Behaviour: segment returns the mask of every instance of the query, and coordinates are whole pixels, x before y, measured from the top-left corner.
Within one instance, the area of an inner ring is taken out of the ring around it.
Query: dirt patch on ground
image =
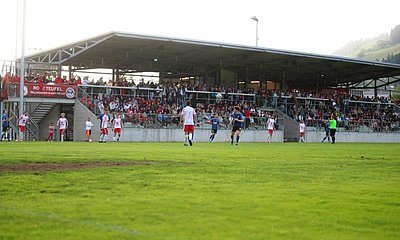
[[[0,164],[0,172],[13,172],[46,171],[54,171],[73,170],[77,170],[90,168],[105,167],[118,167],[138,165],[148,165],[153,164],[156,162],[146,161],[136,161],[132,162],[94,162],[72,163],[31,163],[9,164]]]

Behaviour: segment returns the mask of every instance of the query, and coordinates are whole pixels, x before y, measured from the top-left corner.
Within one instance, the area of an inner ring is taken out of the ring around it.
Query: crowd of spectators
[[[145,82],[143,78],[136,85],[136,82],[132,80],[128,80],[125,78],[119,79],[115,81],[109,80],[105,80],[101,77],[97,80],[89,80],[89,77],[72,76],[69,80],[66,76],[62,77],[58,75],[54,76],[45,73],[42,75],[28,75],[25,79],[25,83],[37,84],[64,85],[85,85],[117,87],[126,87],[139,89],[140,88],[144,88],[157,89],[161,91],[181,92],[183,95],[187,90],[196,91],[207,91],[211,92],[234,93],[241,93],[256,94],[256,90],[249,88],[242,88],[219,86],[209,86],[205,84],[174,83],[170,81],[166,81],[165,83],[161,84],[150,81]],[[20,79],[19,75],[12,75],[8,72],[4,77],[0,77],[2,85],[10,83],[19,83]]]
[[[262,127],[269,113],[264,111],[266,108],[275,106],[282,111],[299,122],[304,120],[309,127],[318,127],[323,128],[325,122],[332,113],[336,116],[340,127],[352,131],[363,131],[363,127],[368,128],[374,131],[395,131],[399,130],[400,120],[395,106],[391,104],[388,98],[381,97],[377,98],[353,96],[343,93],[336,94],[322,93],[314,94],[299,92],[278,92],[269,91],[269,95],[265,96],[264,101],[255,102],[239,100],[237,101],[219,100],[215,98],[210,101],[200,101],[197,99],[193,99],[190,93],[185,92],[186,88],[181,90],[173,85],[168,85],[167,91],[158,95],[154,95],[148,98],[144,97],[120,96],[113,94],[106,95],[100,94],[94,96],[88,103],[92,109],[96,108],[100,110],[107,106],[112,111],[124,112],[125,120],[137,126],[162,126],[167,127],[178,123],[179,113],[183,106],[184,99],[190,99],[194,102],[199,116],[200,122],[206,122],[211,113],[216,113],[221,118],[221,122],[228,124],[232,110],[235,105],[239,105],[246,118],[246,127]]]
[[[179,123],[179,113],[184,106],[178,101],[174,102],[167,97],[156,97],[152,98],[138,97],[122,97],[111,94],[109,95],[100,94],[92,96],[94,98],[82,98],[81,101],[93,111],[98,114],[102,113],[104,108],[108,108],[112,114],[119,113],[123,113],[124,122],[131,124],[138,127],[177,127]],[[202,102],[193,100],[197,112],[199,125],[207,124],[207,120],[210,119],[211,114],[216,113],[220,118],[222,124],[229,125],[231,115],[234,106],[240,106],[250,123],[245,127],[256,127],[262,124],[265,118],[265,112],[256,107],[253,103],[225,101]],[[182,101],[186,99],[185,97]]]
[[[46,73],[42,75],[30,75],[26,76],[24,80],[25,84],[31,83],[32,84],[37,84],[42,85],[40,84],[59,85],[82,85],[84,81],[78,76],[76,77],[72,77],[68,80],[66,76],[62,77],[57,75],[58,76],[51,76]],[[16,75],[12,75],[8,73],[2,78],[0,78],[2,83],[2,84],[15,83],[19,83],[20,81],[20,76]]]
[[[97,82],[93,80],[87,84],[90,85],[109,86],[130,87],[145,88],[160,89],[169,88],[169,89],[173,88],[176,90],[187,91],[185,90],[198,91],[218,92],[229,93],[242,93],[255,94],[256,92],[254,89],[250,88],[239,89],[235,87],[231,87],[219,86],[215,85],[213,86],[209,86],[206,84],[201,84],[179,83],[174,83],[170,81],[166,81],[164,84],[154,83],[153,81],[149,81],[145,82],[143,78],[137,85],[134,81],[129,81],[125,79],[126,78],[112,82],[111,80],[104,82],[101,77]]]
[[[97,81],[86,78],[74,77],[70,78],[55,76],[43,75],[29,76],[25,79],[25,83],[46,84],[56,84],[108,86],[128,87],[133,89],[155,89],[149,92],[148,96],[142,96],[134,94],[121,94],[121,91],[115,92],[109,89],[105,93],[101,92],[88,96],[82,96],[80,100],[93,110],[99,112],[107,106],[113,112],[122,112],[126,121],[138,126],[157,125],[167,127],[178,123],[179,113],[186,99],[191,99],[197,109],[200,121],[208,119],[210,113],[217,113],[223,123],[229,123],[229,118],[234,105],[239,105],[246,116],[246,127],[253,126],[262,126],[268,114],[260,109],[271,108],[277,108],[299,122],[304,120],[309,127],[322,127],[326,119],[332,114],[336,116],[340,127],[353,131],[361,130],[365,127],[377,131],[396,131],[400,129],[400,121],[397,109],[387,97],[375,97],[351,95],[346,92],[328,90],[324,91],[312,91],[298,90],[284,91],[264,90],[258,91],[251,89],[238,89],[233,87],[211,86],[204,84],[175,83],[168,81],[162,84],[142,80],[137,84],[133,81],[123,79],[116,81],[105,81],[101,77]],[[241,97],[226,99],[227,93],[248,93],[257,95],[257,101],[248,101]],[[212,92],[212,100],[204,101],[197,100],[190,91],[201,91]],[[18,77],[7,74],[1,79],[3,84],[20,82]]]
[[[396,131],[400,130],[400,120],[396,106],[392,104],[391,100],[386,97],[376,97],[350,95],[346,93],[321,93],[299,92],[289,93],[291,92],[279,93],[280,95],[271,92],[266,98],[268,104],[272,107],[276,107],[299,122],[304,120],[307,126],[318,127],[323,128],[325,120],[332,114],[336,116],[339,126],[351,131],[362,131],[365,127],[377,132],[388,131]]]

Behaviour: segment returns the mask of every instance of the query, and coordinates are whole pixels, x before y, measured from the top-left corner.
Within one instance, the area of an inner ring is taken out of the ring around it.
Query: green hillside
[[[390,47],[382,49],[379,49],[367,52],[363,58],[364,59],[372,60],[376,60],[377,59],[382,60],[382,58],[387,58],[388,54],[395,54],[393,55],[400,53],[400,43],[399,43]]]
[[[373,38],[361,39],[349,42],[349,43],[332,53],[336,55],[367,60],[374,60],[396,63],[400,63],[400,25],[398,25],[389,33],[384,33],[374,37]]]
[[[378,59],[380,61],[384,58],[386,59],[389,53],[390,54],[395,54],[393,55],[400,53],[400,43],[398,43],[386,48],[377,48],[376,43],[369,42],[365,44],[359,49],[350,53],[350,54],[346,55],[346,57],[357,58],[368,60],[374,60]]]

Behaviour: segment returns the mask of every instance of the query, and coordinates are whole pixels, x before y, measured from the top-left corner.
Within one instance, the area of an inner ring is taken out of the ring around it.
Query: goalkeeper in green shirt
[[[332,141],[331,143],[334,144],[335,142],[335,138],[336,128],[337,122],[334,115],[332,114],[330,119],[329,122],[330,134]]]

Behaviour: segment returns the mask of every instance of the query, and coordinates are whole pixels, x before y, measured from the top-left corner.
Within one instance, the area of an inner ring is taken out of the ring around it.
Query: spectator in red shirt
[[[78,78],[75,82],[75,85],[79,86],[77,85],[82,85],[81,79],[79,76]]]
[[[54,81],[54,82],[56,85],[60,85],[63,84],[63,80],[58,74],[57,76]]]
[[[39,79],[38,77],[37,84],[39,84],[41,86],[43,86],[43,81],[41,77]]]
[[[76,80],[75,79],[73,76],[69,81],[69,85],[75,85]]]
[[[245,128],[248,128],[250,124],[250,120],[251,112],[249,107],[247,106],[246,105],[244,109],[245,123]]]

